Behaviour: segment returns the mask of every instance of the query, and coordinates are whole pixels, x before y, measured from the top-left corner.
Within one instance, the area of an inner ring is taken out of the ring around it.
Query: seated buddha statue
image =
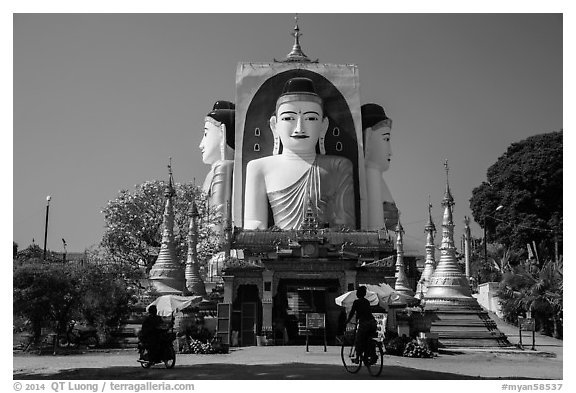
[[[222,221],[230,218],[231,207],[232,181],[235,134],[235,107],[233,103],[226,101],[218,101],[213,105],[213,110],[208,113],[204,120],[204,131],[202,140],[199,146],[202,153],[203,162],[211,166],[210,170],[204,181],[202,189],[208,196],[209,209],[217,214]],[[217,224],[217,230],[221,233],[222,224]]]
[[[328,128],[329,120],[324,112],[322,98],[317,94],[312,79],[298,77],[287,80],[282,93],[276,101],[275,112],[270,119],[269,124],[274,137],[274,148],[273,155],[252,160],[247,164],[245,190],[244,229],[268,229],[269,206],[272,213],[274,226],[282,230],[297,229],[301,227],[307,210],[312,208],[320,227],[354,227],[355,223],[353,169],[352,163],[346,157],[325,155],[316,153],[317,144],[323,140]]]
[[[361,114],[364,144],[366,181],[367,191],[368,222],[367,229],[374,230],[385,228],[394,229],[398,221],[398,210],[384,179],[384,172],[389,169],[391,158],[390,134],[392,122],[386,115],[384,109],[378,104],[369,103],[361,106]]]

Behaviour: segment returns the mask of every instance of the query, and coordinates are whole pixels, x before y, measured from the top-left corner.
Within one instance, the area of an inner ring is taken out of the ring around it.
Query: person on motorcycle
[[[158,354],[160,354],[163,336],[165,333],[165,329],[163,329],[163,321],[161,317],[157,315],[157,307],[151,304],[148,308],[148,315],[143,322],[139,337],[140,335],[140,340],[144,348],[148,350],[149,357],[152,359],[156,358]]]
[[[375,358],[375,352],[373,346],[368,345],[370,338],[377,336],[377,323],[371,311],[369,301],[365,298],[366,294],[366,286],[361,286],[357,288],[356,293],[357,299],[354,301],[346,322],[347,325],[355,315],[358,322],[355,345],[356,347],[356,358],[352,360],[357,364],[365,350],[370,349],[372,353],[368,353],[369,357],[373,359]]]

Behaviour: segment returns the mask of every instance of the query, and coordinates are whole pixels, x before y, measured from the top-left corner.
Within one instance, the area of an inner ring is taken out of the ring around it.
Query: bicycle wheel
[[[353,340],[350,341],[344,340],[341,349],[341,358],[344,366],[347,371],[351,373],[356,373],[360,370],[361,366],[361,361],[354,363],[353,361],[356,357],[355,345]]]
[[[371,376],[375,377],[380,375],[383,369],[383,351],[381,343],[379,341],[378,343],[374,342],[376,355],[375,359],[369,359],[363,358],[363,361],[369,372]]]

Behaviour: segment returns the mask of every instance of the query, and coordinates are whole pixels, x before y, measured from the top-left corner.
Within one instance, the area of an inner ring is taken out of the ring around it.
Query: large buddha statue
[[[203,162],[212,166],[204,181],[202,189],[208,196],[209,209],[217,214],[222,221],[230,219],[231,204],[235,125],[235,107],[233,103],[226,101],[218,101],[213,105],[213,110],[208,113],[204,120],[204,134],[199,147],[202,153]],[[217,224],[218,233],[221,229],[221,224]]]
[[[392,122],[386,115],[384,109],[378,104],[369,103],[361,106],[361,111],[365,156],[365,166],[367,193],[368,219],[367,229],[374,230],[385,228],[394,229],[398,221],[398,210],[384,179],[384,174],[389,168],[391,159],[390,134]]]
[[[276,102],[276,109],[269,122],[274,138],[274,148],[273,155],[252,160],[247,164],[246,173],[244,229],[268,229],[268,221],[269,207],[272,213],[274,225],[283,230],[300,228],[308,208],[313,209],[318,221],[321,226],[354,228],[355,224],[353,173],[353,164],[346,157],[317,154],[316,149],[318,144],[320,153],[324,151],[322,146],[329,122],[324,112],[322,98],[317,94],[312,79],[297,76],[287,81],[282,93]]]

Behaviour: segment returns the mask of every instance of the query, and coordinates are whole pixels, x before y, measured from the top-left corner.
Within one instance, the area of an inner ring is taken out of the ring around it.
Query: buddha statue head
[[[287,81],[281,94],[277,100],[275,113],[270,119],[270,127],[274,136],[274,155],[279,153],[281,143],[283,151],[299,155],[316,153],[316,145],[319,144],[321,154],[325,154],[324,145],[324,138],[330,121],[324,114],[322,98],[317,94],[312,79],[297,76]]]
[[[387,116],[381,105],[370,103],[361,106],[361,114],[364,145],[365,161],[367,166],[378,168],[383,172],[389,169],[391,158],[390,134],[392,121]]]
[[[202,159],[205,164],[212,165],[221,160],[229,160],[233,159],[235,138],[235,105],[227,101],[217,101],[214,105],[212,110],[205,116],[204,131],[202,140],[199,146],[202,153]]]

